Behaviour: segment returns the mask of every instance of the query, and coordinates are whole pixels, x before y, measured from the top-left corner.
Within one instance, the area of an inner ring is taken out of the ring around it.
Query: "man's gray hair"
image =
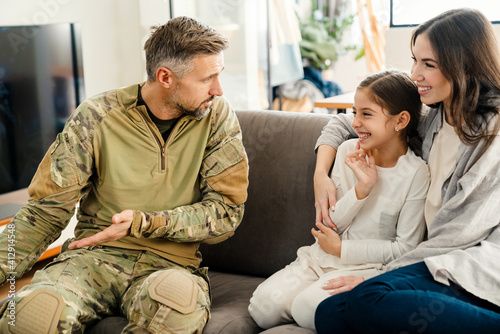
[[[190,72],[193,68],[192,60],[201,55],[213,55],[218,54],[228,48],[228,39],[210,27],[190,17],[181,16],[172,19],[162,26],[153,27],[151,35],[144,45],[144,49],[146,54],[146,65],[148,80],[153,82],[156,81],[156,72],[161,67],[165,67],[172,71],[177,77],[182,78]]]

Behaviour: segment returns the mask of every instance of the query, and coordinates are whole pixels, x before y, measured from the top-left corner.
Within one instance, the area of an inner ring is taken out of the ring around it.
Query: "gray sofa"
[[[323,114],[310,114],[274,111],[237,111],[250,164],[250,181],[248,199],[243,220],[233,237],[224,242],[214,245],[202,245],[203,265],[209,267],[212,297],[211,318],[204,329],[203,334],[278,333],[314,333],[314,331],[301,328],[294,324],[283,325],[265,331],[257,326],[250,316],[247,309],[250,297],[257,286],[269,276],[295,259],[297,250],[300,246],[312,244],[314,240],[310,233],[315,221],[313,178],[316,156],[314,152],[314,145],[322,129],[331,117]],[[86,329],[86,334],[111,333],[120,333],[127,321],[120,317],[109,317]]]

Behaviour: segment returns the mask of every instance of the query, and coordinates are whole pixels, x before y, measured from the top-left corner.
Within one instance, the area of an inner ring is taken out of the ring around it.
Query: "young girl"
[[[412,141],[416,135],[422,106],[416,86],[405,73],[397,71],[384,71],[367,77],[357,88],[354,99],[354,118],[352,125],[360,138],[348,141],[339,147],[337,159],[332,172],[332,179],[336,186],[339,199],[335,210],[331,212],[331,228],[318,222],[312,232],[317,241],[313,245],[300,248],[295,261],[269,278],[257,288],[250,301],[249,312],[260,327],[268,328],[284,323],[296,321],[300,326],[314,329],[314,313],[317,305],[330,294],[321,287],[325,281],[334,277],[350,274],[366,277],[375,276],[386,264],[413,249],[422,241],[425,230],[423,209],[429,182],[429,173],[426,163],[413,152],[419,150],[418,142]]]
[[[431,181],[425,211],[428,230],[428,240],[388,265],[387,272],[360,284],[363,278],[344,277],[327,282],[325,289],[335,289],[334,295],[321,303],[316,312],[316,330],[322,333],[500,333],[500,214],[500,139],[498,135],[500,124],[500,53],[491,23],[480,11],[468,9],[454,9],[437,16],[419,26],[411,37],[411,50],[413,55],[412,78],[418,85],[422,102],[431,107],[423,120],[419,131],[423,138],[422,157],[429,162]],[[348,131],[348,123],[338,124],[338,119],[329,124],[331,138],[347,138],[354,131]],[[320,189],[316,201],[325,203],[333,200]],[[325,162],[328,158],[324,150],[320,161]],[[318,180],[325,176],[315,175]]]

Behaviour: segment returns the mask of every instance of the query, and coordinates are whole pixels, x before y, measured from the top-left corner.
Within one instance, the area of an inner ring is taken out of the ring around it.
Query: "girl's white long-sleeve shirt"
[[[357,139],[351,139],[339,146],[331,177],[337,189],[337,203],[335,209],[331,214],[331,218],[337,226],[342,239],[341,258],[330,255],[322,251],[317,242],[312,246],[311,254],[321,267],[342,268],[370,264],[379,268],[415,248],[423,239],[425,232],[424,206],[429,183],[429,173],[427,164],[409,149],[405,155],[401,156],[394,167],[387,168],[377,167],[378,179],[370,195],[361,200],[357,199],[354,187],[357,181],[353,172],[344,162],[346,155],[355,150]]]

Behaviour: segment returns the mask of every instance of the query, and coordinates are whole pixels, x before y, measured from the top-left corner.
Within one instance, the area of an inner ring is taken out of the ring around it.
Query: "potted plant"
[[[348,1],[340,1],[334,11],[329,8],[329,4],[324,5],[320,11],[317,0],[311,0],[312,8],[312,14],[306,22],[299,19],[302,40],[299,44],[302,58],[307,59],[314,68],[322,71],[332,66],[342,52],[349,50],[357,50],[355,59],[360,59],[363,55],[363,48],[358,46],[348,45],[346,46],[342,44],[342,38],[347,28],[353,24],[355,15],[350,14],[346,15],[344,10]],[[332,17],[323,13],[333,13]]]

